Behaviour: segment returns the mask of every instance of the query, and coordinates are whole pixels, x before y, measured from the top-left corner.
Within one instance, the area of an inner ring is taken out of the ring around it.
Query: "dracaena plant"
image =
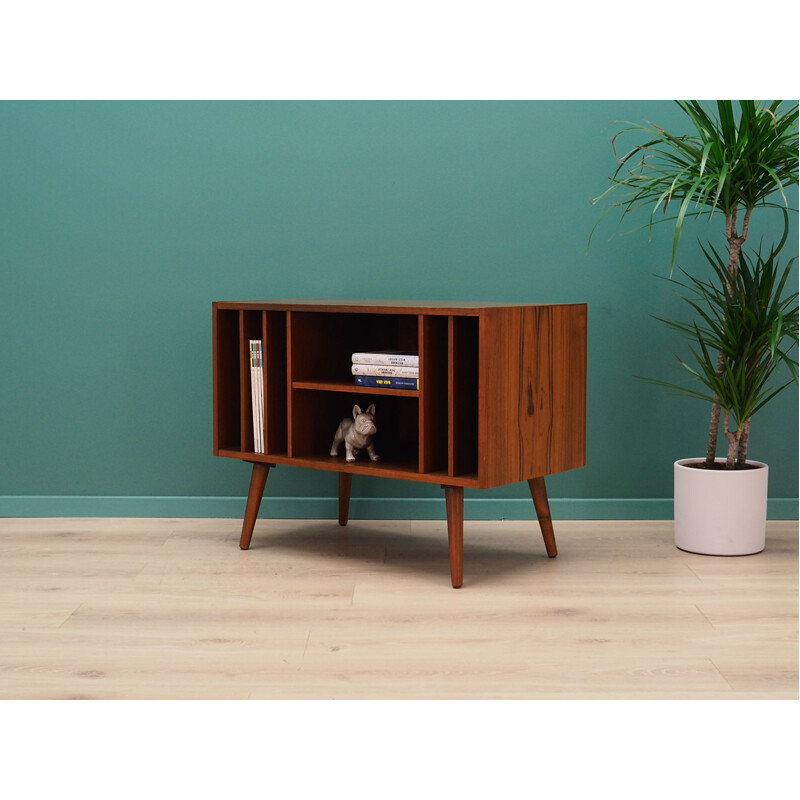
[[[787,294],[785,290],[795,259],[781,269],[778,257],[783,241],[763,256],[761,250],[753,251],[752,260],[742,250],[736,277],[731,279],[724,259],[713,246],[701,247],[711,267],[711,280],[702,280],[683,271],[686,280],[676,282],[688,293],[681,295],[695,314],[694,321],[688,322],[658,318],[669,327],[681,333],[690,341],[691,364],[678,356],[679,363],[693,378],[688,386],[648,379],[686,395],[718,404],[723,415],[723,431],[728,443],[726,469],[741,468],[746,464],[750,423],[752,416],[797,378],[797,360],[792,356],[798,342],[798,321],[797,292]],[[784,376],[791,378],[775,385],[773,374],[785,367]],[[724,366],[720,372],[718,363],[720,352]]]
[[[677,101],[693,132],[677,136],[652,123],[629,124],[612,139],[615,155],[618,137],[633,134],[647,138],[618,158],[618,165],[605,192],[592,202],[619,197],[606,213],[618,211],[621,220],[640,209],[650,209],[646,228],[663,221],[675,222],[669,274],[675,265],[678,246],[687,218],[718,214],[723,218],[727,250],[724,258],[715,252],[711,260],[716,280],[715,290],[729,296],[730,287],[739,287],[743,245],[747,239],[752,214],[756,209],[788,208],[787,187],[798,183],[798,104],[786,106],[783,101],[764,102],[718,100],[714,110],[705,109],[699,101]],[[710,468],[715,463],[721,411],[725,410],[725,434],[731,442],[730,420],[736,419],[737,451],[746,455],[751,415],[744,404],[737,410],[716,391],[742,378],[744,366],[727,355],[723,339],[714,335],[703,316],[691,330],[705,363],[707,354],[715,363],[711,375],[702,368],[696,376],[705,375],[712,405],[705,463]],[[700,294],[723,312],[722,324],[726,337],[747,335],[744,329],[733,327],[733,321],[725,315],[736,313],[733,307],[719,306],[720,295]],[[775,266],[778,248],[773,248],[768,258],[757,256],[752,268],[758,283],[763,283],[758,273],[768,263]],[[770,348],[768,357],[779,362],[778,351]],[[744,463],[737,455],[733,463]]]

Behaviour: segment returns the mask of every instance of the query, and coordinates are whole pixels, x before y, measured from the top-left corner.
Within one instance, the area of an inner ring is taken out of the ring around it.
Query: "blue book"
[[[419,388],[419,378],[393,377],[389,377],[365,375],[355,375],[355,385],[388,388],[398,388],[416,390]]]

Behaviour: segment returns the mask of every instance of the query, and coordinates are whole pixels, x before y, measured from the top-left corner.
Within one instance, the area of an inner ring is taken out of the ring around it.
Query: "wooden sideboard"
[[[527,480],[549,557],[557,555],[544,476],[585,465],[587,308],[585,304],[432,303],[317,299],[213,302],[213,454],[253,463],[240,546],[248,549],[270,467],[282,464],[339,472],[339,524],[347,524],[352,475],[359,474],[440,484],[445,492],[452,586],[462,585],[464,487],[484,489]],[[401,350],[419,353],[419,383],[416,389],[356,386],[351,371],[352,353],[365,350]],[[375,442],[381,460],[373,462],[365,455],[353,463],[329,455],[334,432],[356,403],[364,408],[374,402],[378,431]],[[263,341],[264,453],[255,453],[248,340]]]

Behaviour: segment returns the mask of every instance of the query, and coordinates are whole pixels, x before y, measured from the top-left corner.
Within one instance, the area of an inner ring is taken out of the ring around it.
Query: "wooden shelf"
[[[586,369],[587,310],[585,304],[413,303],[316,299],[312,300],[226,301],[212,304],[214,454],[254,464],[240,545],[247,549],[270,466],[289,465],[339,472],[339,524],[346,524],[352,475],[366,475],[441,484],[445,489],[453,586],[460,586],[464,488],[489,488],[527,480],[550,557],[556,553],[544,481],[546,475],[582,466],[585,460]],[[352,353],[369,348],[419,352],[419,389],[413,390],[356,385],[349,374]],[[328,455],[338,424],[353,413],[353,407],[375,404],[379,461],[359,460],[348,464],[343,453],[336,457]],[[255,454],[248,342],[251,338],[263,341],[264,454]]]
[[[465,487],[478,488],[478,474],[450,476],[445,472],[420,473],[416,464],[385,461],[371,462],[365,457],[353,463],[346,463],[344,456],[334,457],[328,455],[296,457],[290,457],[285,453],[271,453],[263,454],[231,449],[223,449],[217,455],[255,463],[294,466],[346,473],[417,481],[442,485],[446,483]]]
[[[292,389],[298,389],[350,393],[382,395],[415,398],[419,397],[419,390],[363,386],[351,382],[341,381],[292,381]]]

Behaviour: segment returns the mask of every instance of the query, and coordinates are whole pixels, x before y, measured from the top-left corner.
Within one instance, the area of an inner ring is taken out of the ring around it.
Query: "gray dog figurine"
[[[338,427],[331,447],[330,456],[337,456],[340,444],[345,442],[346,462],[352,462],[356,461],[355,452],[365,449],[373,462],[379,460],[372,441],[377,430],[374,420],[375,412],[375,407],[372,403],[363,413],[358,405],[353,406],[353,419],[345,418]]]

